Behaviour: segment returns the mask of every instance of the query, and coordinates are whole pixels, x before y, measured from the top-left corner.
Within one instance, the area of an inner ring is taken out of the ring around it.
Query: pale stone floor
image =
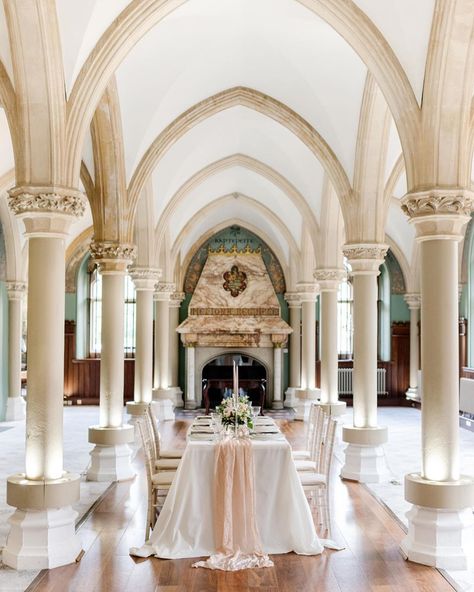
[[[419,470],[421,465],[420,430],[420,411],[412,408],[383,408],[379,408],[379,424],[389,426],[389,442],[385,447],[387,460],[391,473],[390,481],[369,486],[370,490],[406,525],[405,513],[410,507],[403,499],[403,477],[406,473]],[[98,423],[99,407],[64,407],[64,463],[65,469],[83,474],[87,468],[91,446],[87,441],[87,427]],[[0,526],[0,548],[5,545],[8,528],[7,518],[14,511],[5,502],[5,482],[8,475],[24,470],[24,423],[4,423],[0,424]],[[7,568],[0,563],[0,592],[24,591],[37,575],[37,571],[19,572]],[[87,482],[83,479],[81,483],[81,501],[75,508],[79,513],[79,519],[107,488],[110,483],[99,483]],[[461,469],[464,474],[474,474],[474,433],[461,429]],[[474,590],[474,570],[470,572],[449,572],[450,580],[456,583],[456,590]],[[343,445],[339,439],[336,449],[336,458],[343,460]],[[352,409],[342,417],[340,423],[352,424]]]

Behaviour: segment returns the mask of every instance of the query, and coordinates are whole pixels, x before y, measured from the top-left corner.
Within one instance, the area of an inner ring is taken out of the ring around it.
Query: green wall
[[[5,281],[0,281],[0,325],[1,329],[0,342],[0,387],[2,395],[0,402],[0,418],[3,420],[5,416],[7,399],[8,397],[8,300]]]
[[[403,294],[391,294],[391,305],[390,309],[391,317],[391,322],[405,322],[410,320],[410,314],[408,306],[405,301]]]
[[[76,293],[65,293],[65,320],[72,321],[76,321],[77,314],[76,297]]]

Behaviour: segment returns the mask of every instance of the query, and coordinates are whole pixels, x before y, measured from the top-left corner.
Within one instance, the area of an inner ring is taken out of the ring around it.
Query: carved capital
[[[321,269],[315,270],[313,276],[317,281],[321,291],[337,291],[340,282],[344,280],[347,274],[344,269]]]
[[[300,294],[297,292],[286,292],[284,296],[285,299],[288,304],[289,308],[301,308],[301,301]]]
[[[171,294],[170,301],[170,307],[174,308],[178,308],[180,307],[182,302],[185,298],[185,293],[183,292],[174,292]]]
[[[172,294],[175,292],[176,286],[173,282],[160,282],[155,286],[154,299],[156,301],[170,301]]]
[[[415,309],[419,309],[421,306],[421,294],[417,293],[408,293],[404,295],[404,299],[408,306],[410,310]]]
[[[25,294],[27,290],[27,284],[23,282],[19,281],[7,281],[6,283],[7,295],[9,300],[21,300]]]
[[[343,252],[352,268],[352,274],[366,274],[377,273],[378,275],[380,265],[383,263],[385,256],[388,250],[388,245],[376,243],[355,243],[351,244],[347,244],[343,246]]]
[[[86,199],[80,191],[71,188],[57,187],[42,187],[20,186],[12,189],[8,192],[8,203],[10,210],[24,222],[26,236],[32,237],[51,236],[63,237],[68,234],[70,226],[76,218],[83,215],[86,207]]]
[[[112,241],[97,241],[93,240],[90,246],[91,256],[97,263],[102,274],[125,273],[128,267],[132,262],[136,254],[136,248],[134,245],[117,243]]]
[[[435,189],[407,194],[401,201],[401,209],[410,219],[411,223],[415,224],[418,241],[451,238],[458,241],[462,238],[464,225],[469,221],[471,212],[474,206],[474,192],[461,188],[457,189]]]
[[[315,283],[297,283],[297,289],[300,300],[300,302],[315,302],[319,292],[319,286]]]
[[[161,276],[161,270],[153,268],[138,267],[134,267],[130,269],[129,274],[135,285],[136,291],[153,291],[157,282]]]

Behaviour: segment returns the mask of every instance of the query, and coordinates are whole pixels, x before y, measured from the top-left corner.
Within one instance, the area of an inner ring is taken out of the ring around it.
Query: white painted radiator
[[[339,395],[352,395],[353,393],[352,378],[353,368],[338,368],[338,389]],[[388,393],[386,389],[386,368],[377,368],[377,395],[387,395]]]

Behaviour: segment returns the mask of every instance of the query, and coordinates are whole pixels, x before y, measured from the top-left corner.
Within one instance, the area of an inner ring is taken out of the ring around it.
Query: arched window
[[[102,305],[102,277],[96,266],[90,273],[89,292],[89,353],[90,357],[100,357],[101,347]],[[124,293],[125,297],[124,310],[124,356],[128,358],[134,357],[135,353],[135,342],[136,344],[135,334],[136,298],[135,286],[127,274],[124,279]]]
[[[337,308],[338,330],[338,354],[340,359],[352,359],[353,353],[353,287],[350,279],[348,276],[345,280],[339,284]],[[350,266],[345,260],[344,263],[345,268],[348,273],[352,270]]]

